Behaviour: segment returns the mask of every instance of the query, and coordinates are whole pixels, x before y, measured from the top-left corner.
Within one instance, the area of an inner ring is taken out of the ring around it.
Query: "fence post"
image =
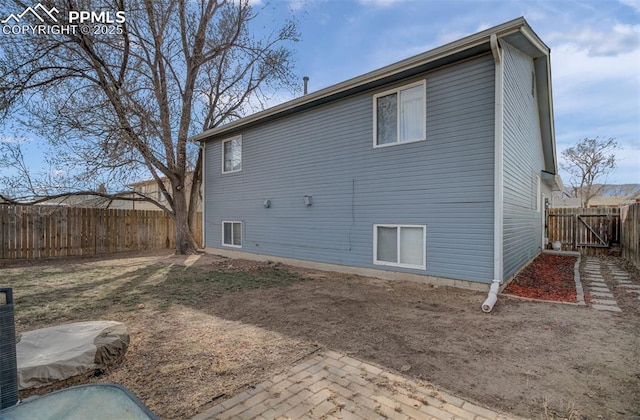
[[[640,203],[636,203],[622,208],[620,214],[621,236],[620,240],[622,251],[622,256],[627,260],[640,269]]]
[[[577,250],[578,248],[578,214],[575,214],[572,219],[573,219],[573,250]]]

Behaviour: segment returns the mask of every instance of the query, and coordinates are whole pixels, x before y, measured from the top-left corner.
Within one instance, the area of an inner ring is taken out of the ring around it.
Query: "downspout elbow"
[[[486,313],[491,312],[494,306],[497,301],[497,295],[499,292],[500,284],[500,280],[493,280],[492,284],[489,290],[488,297],[482,305],[482,310]]]

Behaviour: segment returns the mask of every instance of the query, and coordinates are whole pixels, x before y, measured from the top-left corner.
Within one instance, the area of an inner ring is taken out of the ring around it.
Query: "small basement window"
[[[423,81],[374,95],[373,99],[374,125],[374,147],[380,147],[409,142],[426,140],[426,82]]]
[[[374,225],[374,264],[394,266],[421,269],[426,269],[426,225]]]
[[[240,135],[222,142],[223,155],[222,158],[222,173],[228,173],[237,172],[242,170],[242,139]]]
[[[235,247],[240,248],[242,245],[242,222],[236,221],[222,221],[222,244],[225,246]]]

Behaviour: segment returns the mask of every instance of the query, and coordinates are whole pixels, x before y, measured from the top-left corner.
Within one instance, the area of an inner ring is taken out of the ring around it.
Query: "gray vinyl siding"
[[[539,253],[541,249],[542,219],[544,210],[541,202],[541,212],[536,212],[537,186],[537,178],[544,167],[544,162],[536,98],[531,93],[532,86],[533,58],[504,42],[504,121],[504,256],[504,280],[509,279],[525,264]],[[550,190],[541,182],[541,191],[550,197]]]
[[[493,237],[494,105],[494,64],[490,54],[398,83],[353,96],[248,129],[242,132],[243,161],[241,173],[221,174],[221,138],[207,142],[205,154],[205,244],[210,247],[221,247],[221,222],[226,219],[243,221],[243,251],[267,255],[383,270],[399,271],[487,283],[492,280]],[[373,94],[424,79],[426,83],[427,140],[380,148],[373,148]],[[373,224],[409,224],[426,225],[426,270],[391,267],[373,264]],[[312,196],[312,205],[305,208],[303,198],[306,194]],[[271,199],[271,208],[263,208],[264,199]]]

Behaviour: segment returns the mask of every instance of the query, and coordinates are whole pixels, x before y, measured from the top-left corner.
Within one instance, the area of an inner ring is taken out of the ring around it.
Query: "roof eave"
[[[541,134],[545,158],[545,169],[549,172],[556,174],[558,173],[556,147],[552,88],[550,58],[550,54],[548,53],[538,59],[536,71],[537,78],[536,79],[539,117]]]
[[[518,32],[524,33],[537,48],[545,49],[548,56],[548,49],[529,27],[523,17],[515,19],[420,54],[340,83],[281,104],[221,126],[205,131],[190,138],[191,141],[207,142],[211,137],[217,137],[237,130],[245,126],[267,118],[271,118],[316,102],[322,102],[333,96],[337,96],[341,93],[378,80],[384,79],[422,65],[489,43],[491,34],[501,37]]]

